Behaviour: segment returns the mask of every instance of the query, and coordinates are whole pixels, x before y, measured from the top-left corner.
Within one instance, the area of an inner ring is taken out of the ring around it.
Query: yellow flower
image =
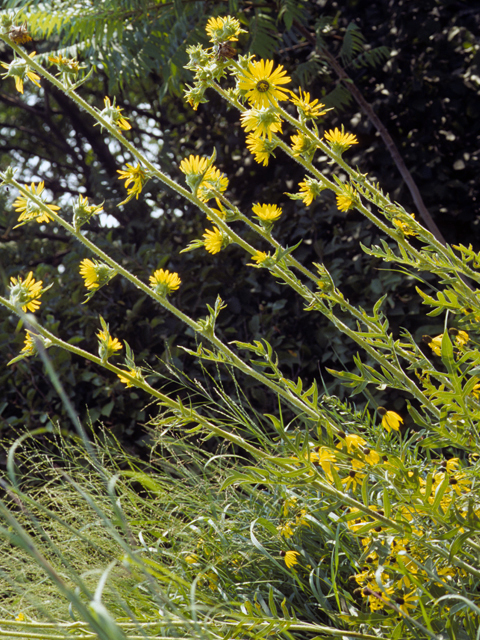
[[[346,478],[342,479],[342,484],[344,484],[346,490],[352,489],[354,491],[359,483],[360,484],[364,477],[365,479],[365,474],[359,473],[358,469],[363,467],[363,462],[353,459],[352,462],[352,467],[348,474]]]
[[[15,58],[10,64],[2,63],[0,64],[9,71],[1,76],[4,78],[13,77],[15,81],[15,86],[17,91],[23,94],[23,83],[27,78],[40,88],[39,82],[40,78],[37,74],[30,70],[27,62],[21,58]],[[32,60],[36,53],[37,52],[33,52],[28,55]]]
[[[454,492],[458,495],[461,495],[465,493],[469,493],[471,490],[471,480],[466,474],[462,473],[455,473],[449,480],[449,485]]]
[[[113,99],[113,103],[111,103],[109,98],[105,96],[104,101],[105,107],[99,114],[112,125],[116,127],[120,132],[120,134],[122,130],[130,130],[131,126],[125,117],[121,115],[121,111],[124,110],[115,105],[115,98]]]
[[[377,464],[380,460],[380,455],[374,450],[368,449],[370,448],[364,448],[366,449],[362,449],[362,453],[363,453],[365,457],[365,461],[372,466]]]
[[[294,531],[292,527],[293,526],[293,522],[287,522],[277,526],[277,529],[282,536],[286,538],[292,537],[294,533]]]
[[[450,328],[449,332],[453,337],[456,346],[460,349],[469,341],[469,337],[468,333],[462,330],[458,330],[454,328]],[[442,344],[443,334],[441,334],[432,338],[426,335],[424,339],[428,345],[437,356],[441,356],[441,348]]]
[[[392,430],[399,431],[400,427],[403,423],[403,418],[394,411],[388,411],[383,407],[378,407],[377,411],[380,416],[382,416],[382,427],[386,429],[388,433]]]
[[[286,75],[286,72],[281,65],[273,72],[273,61],[269,60],[261,60],[257,62],[253,61],[249,63],[248,70],[243,72],[244,75],[239,77],[238,85],[239,89],[246,92],[246,96],[251,105],[257,108],[267,107],[271,104],[275,105],[277,100],[288,100],[287,90],[280,88],[279,85],[290,83],[291,78]]]
[[[312,140],[311,140],[302,133],[298,131],[296,135],[291,136],[292,145],[291,143],[292,150],[295,156],[304,155],[308,156],[310,161],[317,147],[316,143]]]
[[[258,164],[263,163],[264,167],[268,165],[270,155],[274,156],[273,151],[277,145],[276,141],[271,142],[253,134],[249,134],[246,140],[246,145],[249,150],[255,157],[255,160]]]
[[[317,118],[326,114],[329,109],[326,108],[324,104],[318,102],[318,98],[310,102],[310,93],[306,92],[302,94],[302,90],[299,86],[299,96],[297,97],[294,93],[290,91],[291,96],[290,100],[297,107],[299,114],[305,118],[310,119]]]
[[[75,227],[78,231],[82,225],[89,221],[93,215],[97,215],[103,210],[103,205],[88,205],[88,198],[84,198],[80,193],[78,199],[73,205],[73,223]]]
[[[291,568],[298,564],[297,556],[301,555],[297,552],[292,550],[288,550],[290,551],[282,552],[281,556],[282,555],[283,557],[287,568]]]
[[[65,57],[61,54],[58,54],[58,56],[49,56],[48,60],[57,66],[59,70],[58,76],[63,76],[63,80],[72,81],[77,77],[80,70],[81,69],[85,68],[86,65],[80,65],[79,61],[75,59],[70,59]]]
[[[47,223],[53,219],[42,207],[27,196],[20,196],[14,201],[13,206],[19,215],[18,220],[21,224],[16,226],[15,228],[24,224],[29,221],[34,219],[39,223]],[[42,181],[37,186],[32,182],[30,188],[27,184],[25,187],[32,195],[38,197],[44,191],[44,182]],[[44,206],[53,212],[59,211],[60,207],[42,201]]]
[[[31,356],[36,354],[37,350],[34,338],[34,334],[27,330],[23,348],[21,349],[21,353],[23,353],[25,357]]]
[[[177,273],[162,269],[157,269],[150,278],[150,286],[156,293],[162,296],[165,296],[176,290],[180,287],[181,280]]]
[[[185,561],[189,564],[194,564],[198,563],[199,559],[198,555],[194,553],[190,554],[189,554],[185,557]]]
[[[207,229],[203,235],[204,241],[204,247],[208,253],[215,254],[221,251],[223,247],[224,241],[224,237],[221,231],[216,227],[212,230]]]
[[[258,267],[263,266],[270,266],[270,264],[266,265],[263,264],[271,261],[272,266],[275,263],[272,261],[271,254],[257,250],[250,258],[257,264],[248,264],[248,266]]]
[[[95,260],[93,261],[89,259],[84,259],[80,264],[80,274],[84,279],[86,288],[94,291],[108,283],[110,279],[116,275],[116,271],[106,265]]]
[[[362,437],[355,434],[351,434],[337,433],[338,437],[340,438],[340,442],[337,444],[337,448],[343,448],[345,445],[348,453],[352,453],[356,450],[364,446],[366,442]]]
[[[98,349],[99,357],[101,358],[102,362],[106,362],[111,355],[115,355],[116,351],[120,350],[123,348],[121,344],[117,338],[112,338],[108,329],[108,325],[103,323],[105,329],[100,331],[96,334],[99,342]]]
[[[18,621],[25,621],[25,615],[21,612],[16,616],[15,620]]]
[[[306,177],[305,181],[299,183],[300,191],[299,196],[306,206],[310,206],[315,198],[319,195],[324,188],[318,181],[310,178]]]
[[[336,198],[337,208],[341,211],[347,211],[354,206],[355,202],[358,198],[358,194],[349,184],[344,185],[344,189],[343,193],[336,194]]]
[[[262,222],[271,223],[279,218],[282,214],[282,209],[276,205],[268,204],[264,204],[260,205],[259,203],[252,207],[252,209],[257,218]]]
[[[409,616],[409,609],[414,610],[417,608],[418,602],[418,598],[416,595],[416,589],[409,593],[392,598],[401,611]]]
[[[143,377],[140,370],[136,368],[131,368],[123,373],[129,373],[133,378],[140,381],[143,381]],[[134,386],[134,385],[129,379],[124,376],[120,375],[122,374],[117,374],[121,382],[126,385],[127,388]]]
[[[15,306],[21,306],[23,312],[31,311],[33,313],[38,310],[41,304],[40,297],[44,291],[42,288],[43,281],[35,281],[31,270],[24,282],[20,276],[17,278],[11,276],[10,293],[10,302]]]
[[[240,117],[241,119],[241,125],[245,130],[246,132],[253,131],[253,135],[264,139],[268,137],[271,142],[273,133],[281,132],[281,119],[273,108],[263,108],[261,109],[251,109],[243,112]]]
[[[330,144],[332,151],[335,153],[341,154],[351,146],[358,143],[357,137],[353,134],[347,133],[344,132],[343,124],[341,131],[337,128],[334,130],[327,131],[324,133],[324,137]]]
[[[134,167],[133,165],[126,163],[126,170],[117,170],[120,180],[125,179],[125,183],[124,185],[127,190],[127,198],[121,202],[118,206],[122,205],[131,200],[135,196],[137,200],[148,179],[148,173],[143,169],[139,163]],[[128,188],[130,184],[133,185],[129,188]]]
[[[240,28],[240,23],[237,19],[230,16],[224,17],[211,17],[208,21],[205,29],[212,43],[217,44],[228,41],[236,41],[238,40],[237,36],[241,33],[246,31]]]
[[[398,219],[394,218],[391,222],[402,231],[404,235],[405,235],[415,236],[419,234],[414,230],[412,229],[408,223],[409,222],[404,222]],[[413,213],[408,215],[413,219],[414,221],[415,217]]]
[[[212,165],[209,166],[209,160],[205,157],[191,155],[181,161],[179,169],[185,174],[187,183],[191,190],[201,201],[205,202],[226,190],[228,186],[228,178],[216,168]]]

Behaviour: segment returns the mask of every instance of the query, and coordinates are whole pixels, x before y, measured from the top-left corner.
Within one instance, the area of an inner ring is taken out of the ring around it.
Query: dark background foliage
[[[356,213],[339,213],[329,192],[308,208],[284,195],[304,178],[301,168],[278,154],[266,168],[256,164],[246,149],[237,113],[227,108],[213,92],[195,113],[182,99],[183,86],[192,79],[185,69],[187,45],[200,41],[208,46],[204,28],[209,15],[236,14],[250,34],[240,37],[239,50],[270,58],[287,67],[294,83],[329,105],[336,105],[322,123],[328,129],[342,124],[360,140],[344,157],[381,183],[383,189],[410,211],[415,211],[412,198],[378,133],[321,54],[315,40],[337,58],[387,128],[421,192],[427,208],[448,242],[479,245],[479,202],[478,169],[480,106],[478,97],[479,53],[475,40],[480,18],[469,2],[394,2],[258,1],[149,3],[111,1],[101,3],[30,3],[29,28],[35,40],[25,48],[45,57],[59,51],[94,65],[96,73],[80,90],[84,98],[101,109],[105,95],[114,96],[134,126],[127,136],[176,180],[183,180],[177,164],[190,153],[210,155],[215,147],[218,165],[230,178],[229,196],[248,214],[254,202],[271,202],[283,206],[284,214],[274,233],[284,245],[302,243],[295,254],[305,264],[324,261],[349,300],[369,310],[382,294],[394,333],[404,326],[417,336],[441,330],[441,319],[426,319],[414,287],[418,282],[362,253],[358,242],[368,245],[378,240],[376,229]],[[112,227],[97,220],[89,226],[89,236],[144,280],[159,266],[180,272],[183,284],[173,301],[193,317],[202,317],[219,293],[228,305],[219,318],[218,334],[228,341],[266,338],[278,353],[286,375],[323,380],[332,393],[346,393],[326,372],[326,367],[351,369],[356,346],[335,332],[321,316],[305,313],[302,302],[263,271],[246,266],[247,259],[235,245],[215,256],[199,251],[180,255],[180,250],[204,231],[205,223],[199,212],[157,183],[150,182],[140,198],[120,207],[116,206],[126,195],[115,171],[133,160],[101,134],[88,115],[78,110],[65,96],[43,81],[41,90],[26,86],[24,96],[16,92],[10,78],[0,84],[0,167],[15,166],[24,182],[44,180],[50,195],[68,218],[70,201],[80,192],[96,203],[103,202]],[[84,348],[95,351],[99,313],[109,322],[112,334],[129,343],[138,360],[165,374],[165,359],[193,377],[201,374],[198,364],[179,347],[195,347],[195,337],[176,320],[117,277],[83,306],[85,291],[77,264],[89,255],[54,224],[14,228],[13,193],[0,192],[0,270],[5,289],[11,277],[33,270],[35,277],[55,286],[45,295],[39,316],[47,328]],[[55,349],[48,352],[79,415],[100,421],[133,442],[156,407],[145,408],[145,398],[87,362]],[[65,415],[38,359],[26,359],[6,369],[6,363],[20,351],[24,334],[15,318],[4,312],[0,317],[0,416],[2,428],[31,428]],[[259,412],[273,411],[276,402],[249,380],[241,381]],[[345,36],[353,22],[365,39],[362,59],[349,54]],[[371,66],[367,53],[377,49],[382,63]],[[10,61],[12,52],[1,45],[0,61]],[[393,396],[387,402],[401,410],[403,399]],[[331,167],[320,157],[316,164],[329,174]],[[380,46],[390,49],[382,59]]]

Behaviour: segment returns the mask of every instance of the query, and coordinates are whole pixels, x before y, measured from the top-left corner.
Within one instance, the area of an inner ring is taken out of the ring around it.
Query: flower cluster
[[[197,196],[201,201],[206,202],[211,198],[216,197],[227,189],[228,185],[228,180],[226,176],[218,170],[208,158],[191,155],[180,162],[180,170],[186,175],[186,181],[193,194]]]

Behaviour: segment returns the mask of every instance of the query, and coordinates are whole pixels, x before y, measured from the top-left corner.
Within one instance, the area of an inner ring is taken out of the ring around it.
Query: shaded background
[[[195,113],[181,98],[185,83],[191,82],[191,73],[183,69],[186,46],[200,42],[209,47],[204,29],[210,15],[235,15],[249,33],[240,37],[237,49],[282,63],[293,78],[292,88],[299,86],[334,109],[327,114],[320,129],[343,125],[358,136],[359,144],[344,155],[346,159],[380,182],[383,189],[408,210],[415,211],[412,198],[382,140],[320,52],[323,46],[339,61],[389,131],[412,174],[429,211],[448,242],[479,245],[479,53],[477,40],[480,18],[469,2],[301,2],[292,0],[211,2],[104,2],[100,8],[86,2],[29,3],[28,29],[35,40],[24,47],[47,59],[51,54],[75,55],[96,71],[79,93],[100,109],[105,95],[114,96],[134,127],[126,135],[170,176],[184,183],[178,165],[184,156],[217,152],[216,165],[230,177],[229,196],[246,214],[257,201],[282,205],[284,213],[274,232],[283,245],[304,241],[294,254],[302,263],[324,262],[349,300],[369,310],[380,296],[388,293],[385,308],[395,335],[404,326],[417,336],[441,332],[442,318],[426,319],[412,279],[363,254],[358,245],[378,242],[377,230],[357,212],[339,213],[332,193],[326,192],[308,208],[284,195],[305,178],[299,166],[278,154],[266,167],[256,164],[247,150],[237,114],[212,92]],[[173,302],[194,318],[203,317],[219,293],[228,306],[220,315],[216,331],[225,341],[267,339],[277,351],[286,376],[323,380],[330,392],[341,396],[350,393],[326,373],[326,367],[352,370],[356,346],[335,331],[322,316],[304,312],[304,303],[265,272],[247,267],[245,255],[234,245],[214,257],[201,250],[180,255],[181,249],[205,231],[203,215],[160,184],[150,181],[139,199],[118,208],[126,193],[116,171],[132,159],[102,134],[89,117],[47,82],[39,89],[26,82],[24,95],[15,91],[12,79],[0,83],[0,169],[13,165],[21,182],[44,180],[51,201],[62,205],[62,213],[70,220],[70,205],[79,192],[103,206],[107,216],[88,225],[89,237],[144,281],[157,267],[178,271],[183,283]],[[33,274],[52,288],[44,296],[39,316],[46,328],[90,351],[97,351],[98,314],[105,316],[113,335],[130,343],[138,361],[166,374],[165,359],[192,377],[203,375],[198,364],[179,347],[195,348],[195,336],[175,319],[118,277],[82,306],[86,291],[77,264],[89,254],[55,225],[27,225],[15,230],[14,194],[0,188],[0,271],[5,291],[11,276]],[[132,444],[144,435],[144,424],[157,413],[155,406],[145,407],[145,397],[89,362],[54,348],[48,352],[81,419],[99,420]],[[17,318],[4,311],[0,315],[0,425],[4,433],[12,429],[30,429],[65,417],[65,412],[38,359],[26,359],[8,368],[5,364],[19,353],[25,339]],[[276,401],[249,379],[240,381],[258,412],[275,411]],[[364,38],[362,51],[348,50],[347,36],[359,44],[358,29]],[[389,406],[401,410],[404,400],[395,392],[389,396]],[[0,43],[0,61],[9,62],[13,53]],[[329,174],[332,168],[319,158],[316,165]],[[170,391],[173,385],[161,380],[155,383]],[[7,2],[7,7],[18,9],[24,2]],[[293,132],[284,127],[284,140]]]

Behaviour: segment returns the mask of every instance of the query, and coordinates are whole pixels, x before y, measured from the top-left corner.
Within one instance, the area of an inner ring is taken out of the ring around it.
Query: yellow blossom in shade
[[[126,169],[117,171],[120,180],[126,180],[124,185],[127,190],[127,198],[121,202],[118,206],[122,205],[131,200],[135,196],[137,200],[141,192],[149,177],[146,171],[141,166],[138,162],[136,166],[126,163]]]
[[[353,207],[358,199],[358,193],[349,185],[345,183],[343,192],[339,194],[336,194],[336,200],[337,208],[341,211],[347,211]]]
[[[306,206],[310,206],[315,198],[325,189],[320,182],[312,178],[306,177],[304,181],[299,183],[300,190],[297,194],[287,193],[287,194],[291,199],[295,200],[299,200],[303,201]]]
[[[151,288],[158,294],[162,296],[165,296],[176,290],[180,287],[181,280],[177,273],[162,269],[157,269],[149,279]]]
[[[143,381],[143,377],[140,370],[136,368],[131,368],[126,371],[123,373],[127,373],[137,380],[142,381]],[[121,374],[117,374],[121,382],[126,385],[127,388],[134,386],[134,384],[126,377]]]
[[[260,263],[266,260],[268,256],[268,255],[266,252],[258,251],[256,253],[252,255],[252,258],[255,262]]]
[[[27,196],[21,195],[14,201],[13,206],[17,214],[20,214],[17,220],[21,223],[17,227],[22,225],[32,220],[35,220],[39,223],[48,223],[52,218],[42,207]],[[32,182],[30,187],[25,184],[25,189],[34,196],[39,197],[44,189],[44,182],[42,181],[36,185]],[[46,203],[42,201],[44,206],[46,206],[50,211],[55,212],[61,208],[58,206]]]
[[[330,482],[334,482],[334,478],[331,469],[332,463],[337,461],[335,453],[331,450],[326,447],[320,447],[315,453],[316,455],[316,459],[311,461],[318,463],[322,469],[326,477]],[[333,465],[337,469],[339,468],[335,465]]]
[[[319,103],[318,99],[311,101],[310,98],[310,93],[304,92],[302,97],[302,90],[299,86],[299,96],[297,96],[290,90],[291,95],[290,100],[297,108],[301,116],[308,119],[317,118],[326,114],[331,109],[327,109],[323,103]]]
[[[266,138],[270,141],[272,140],[272,134],[282,131],[281,126],[281,119],[274,109],[270,108],[255,109],[255,108],[243,112],[240,117],[241,119],[241,125],[245,130],[246,132],[253,131],[253,135],[257,137]]]
[[[25,314],[28,310],[33,313],[39,309],[41,304],[40,297],[44,290],[42,288],[43,281],[35,281],[32,270],[27,274],[27,277],[24,282],[21,277],[11,277],[10,292],[10,302],[16,306],[20,306]]]
[[[449,332],[454,338],[455,343],[457,347],[461,349],[464,346],[468,343],[469,339],[469,335],[466,331],[460,330],[454,328],[450,328]]]
[[[338,437],[340,438],[340,442],[337,444],[337,448],[341,448],[346,447],[348,453],[352,453],[356,450],[364,446],[366,442],[361,436],[354,434],[343,434],[337,433]]]
[[[409,610],[415,610],[418,605],[418,598],[416,595],[416,590],[414,590],[409,593],[393,597],[392,600],[403,613],[409,615]]]
[[[21,349],[21,353],[25,355],[26,357],[34,355],[37,353],[37,350],[34,338],[34,334],[27,330],[23,348]]]
[[[296,132],[298,133],[292,136],[291,137],[292,144],[291,145],[293,153],[296,156],[303,155],[308,156],[310,160],[314,153],[317,147],[316,143],[312,140],[311,140],[301,132]]]
[[[380,455],[374,450],[372,450],[367,447],[367,448],[362,449],[362,452],[365,458],[364,458],[367,463],[373,466],[377,464],[380,460]]]
[[[18,621],[25,621],[25,615],[21,612],[16,616],[15,620]]]
[[[394,218],[393,217],[392,223],[403,232],[404,236],[405,235],[415,236],[419,234],[408,224],[410,223]],[[414,221],[415,217],[413,213],[408,215],[413,219]]]
[[[441,346],[443,337],[443,333],[433,338],[429,338],[431,342],[428,342],[428,346],[431,348],[435,355],[440,356],[441,356]]]
[[[386,429],[388,433],[392,430],[398,431],[403,423],[403,419],[400,415],[393,411],[388,411],[383,407],[378,407],[377,411],[380,416],[382,416],[382,427]]]
[[[252,207],[253,212],[260,221],[268,223],[271,223],[278,219],[282,214],[282,209],[276,205],[270,204],[264,204],[260,205],[259,203]]]
[[[123,348],[121,344],[117,338],[112,338],[108,330],[108,326],[103,330],[99,331],[96,335],[99,341],[98,350],[99,356],[103,363],[107,361],[109,357],[115,355],[116,351],[120,350]]]
[[[119,132],[123,130],[130,130],[131,126],[128,121],[125,117],[121,115],[121,111],[124,110],[115,105],[115,98],[113,99],[113,103],[111,103],[109,98],[105,96],[104,101],[105,108],[99,114],[112,125],[116,127]]]
[[[471,479],[464,473],[455,473],[449,480],[449,485],[451,489],[458,495],[460,495],[471,492]]]
[[[71,73],[78,74],[81,67],[79,62],[75,59],[66,58],[62,54],[58,54],[58,56],[49,56],[48,60],[59,67],[60,71],[64,72],[67,71]]]
[[[247,71],[243,71],[243,75],[239,77],[238,82],[239,89],[246,92],[246,96],[250,104],[257,108],[267,107],[271,104],[275,105],[277,100],[288,100],[288,90],[279,87],[279,85],[290,83],[291,79],[286,73],[281,64],[273,71],[273,61],[270,60],[250,61]]]
[[[221,231],[216,227],[212,230],[207,229],[203,235],[204,241],[204,246],[206,251],[212,254],[218,253],[222,250],[224,242],[224,237]]]
[[[84,198],[80,193],[77,200],[73,205],[73,223],[77,231],[79,230],[82,225],[86,223],[95,215],[100,214],[103,209],[103,205],[89,205],[87,196]]]
[[[110,279],[116,275],[116,271],[106,265],[95,260],[93,261],[89,259],[84,259],[80,264],[80,274],[84,279],[86,288],[94,291],[108,283]]]
[[[201,200],[205,202],[214,197],[219,193],[223,193],[228,186],[228,181],[227,177],[211,164],[209,166],[209,158],[191,155],[181,161],[179,169],[185,174],[187,183],[191,190]]]
[[[194,553],[190,554],[189,554],[185,557],[185,561],[189,564],[194,564],[198,563],[199,559],[198,555]]]
[[[248,149],[254,156],[257,163],[267,166],[270,155],[274,155],[273,151],[277,145],[276,141],[269,141],[253,134],[249,134],[246,140],[246,145]]]
[[[241,33],[246,31],[240,28],[240,23],[237,19],[230,16],[225,17],[212,17],[209,19],[205,28],[207,35],[209,36],[212,43],[216,44],[228,41],[236,41],[238,40],[237,36]]]
[[[298,560],[299,552],[294,551],[292,550],[290,550],[282,553],[281,555],[283,556],[287,568],[291,568],[298,564]]]
[[[39,81],[40,77],[30,69],[27,62],[22,58],[15,58],[11,63],[7,64],[2,62],[1,66],[7,69],[7,73],[2,75],[2,78],[13,77],[15,81],[15,86],[17,91],[23,94],[23,83],[27,78],[40,88]],[[37,52],[33,52],[28,55],[32,60],[36,53]]]
[[[351,146],[359,143],[355,135],[349,133],[345,133],[342,125],[341,131],[337,128],[334,130],[326,131],[324,134],[324,138],[328,141],[333,152],[341,154]]]
[[[277,529],[281,535],[285,538],[293,537],[294,531],[293,529],[294,523],[290,521],[281,524],[277,526]]]
[[[345,485],[345,489],[348,490],[351,488],[354,491],[359,483],[360,484],[365,477],[365,473],[359,473],[359,469],[363,468],[363,462],[353,459],[351,465],[351,469],[346,477],[341,482]]]

